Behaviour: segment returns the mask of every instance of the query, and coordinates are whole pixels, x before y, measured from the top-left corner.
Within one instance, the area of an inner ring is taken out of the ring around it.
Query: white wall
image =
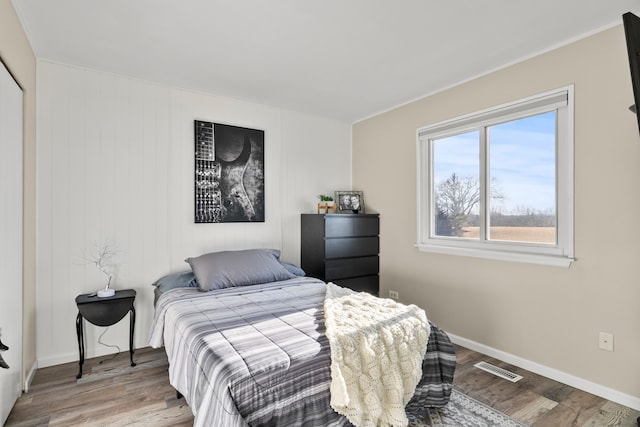
[[[118,250],[118,270],[113,283],[116,289],[137,289],[135,347],[146,346],[153,313],[152,282],[165,273],[186,269],[185,258],[213,250],[270,247],[281,249],[283,260],[299,263],[299,213],[313,210],[317,194],[351,186],[350,124],[234,99],[172,88],[112,74],[41,61],[38,66],[37,215],[37,359],[40,367],[78,360],[74,323],[77,312],[74,300],[78,294],[92,292],[104,286],[105,276],[85,260],[95,246],[109,240]],[[265,190],[266,218],[265,223],[193,224],[193,123],[196,119],[265,130]],[[123,351],[128,347],[128,321],[123,321],[109,329],[102,342],[119,345]],[[113,351],[96,343],[103,329],[90,325],[86,329],[88,358]]]

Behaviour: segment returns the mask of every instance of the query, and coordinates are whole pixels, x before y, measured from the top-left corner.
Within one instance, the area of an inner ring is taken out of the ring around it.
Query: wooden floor
[[[127,351],[114,356],[90,359],[85,362],[83,377],[77,381],[78,363],[72,363],[40,369],[36,373],[30,391],[19,399],[4,426],[71,426],[75,425],[108,426],[136,425],[143,426],[191,426],[194,418],[183,399],[176,399],[176,392],[169,384],[167,369],[168,365],[164,351],[145,348],[135,351],[136,367],[129,367]],[[461,347],[457,347],[458,364],[454,384],[457,389],[529,425],[538,427],[571,426],[590,427],[613,426],[636,427],[637,412],[584,392],[531,373]],[[479,361],[485,361],[524,376],[518,383],[509,382],[472,366]]]
[[[163,349],[144,348],[136,351],[134,357],[137,366],[130,367],[128,352],[119,353],[115,358],[108,356],[85,360],[82,378],[77,381],[78,363],[71,363],[40,369],[36,373],[29,392],[20,396],[4,426],[73,426],[77,425],[100,426],[119,426],[128,425],[151,426],[191,426],[193,422],[193,415],[183,399],[176,399],[176,392],[169,384],[167,359]]]
[[[453,385],[460,391],[528,425],[536,427],[563,427],[567,426],[592,427],[618,426],[623,427],[638,427],[637,418],[640,412],[634,410],[519,368],[484,355],[458,346],[456,350],[458,363]],[[522,376],[524,378],[515,383],[503,379],[474,367],[479,361],[484,361]]]

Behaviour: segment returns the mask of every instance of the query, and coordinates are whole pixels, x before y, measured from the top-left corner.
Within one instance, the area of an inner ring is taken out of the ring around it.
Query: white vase
[[[102,298],[105,297],[111,297],[115,295],[115,290],[111,288],[105,288],[107,289],[102,289],[97,292],[97,296]]]

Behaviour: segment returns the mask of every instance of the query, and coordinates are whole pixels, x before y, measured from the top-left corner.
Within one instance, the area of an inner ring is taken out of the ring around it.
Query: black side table
[[[135,313],[134,302],[136,294],[136,290],[118,290],[113,297],[97,297],[96,294],[83,294],[76,297],[75,301],[79,311],[76,320],[76,328],[79,350],[79,371],[77,378],[81,378],[84,359],[84,338],[83,319],[87,320],[91,323],[98,326],[110,326],[115,324],[121,320],[129,311],[130,315],[130,335],[129,342],[131,367],[136,365],[133,361],[133,340],[135,321]]]

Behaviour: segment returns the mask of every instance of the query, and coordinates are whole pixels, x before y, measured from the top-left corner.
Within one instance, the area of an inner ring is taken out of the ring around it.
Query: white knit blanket
[[[349,421],[357,427],[394,426],[408,426],[405,406],[412,397],[422,374],[422,361],[425,354],[430,329],[424,310],[414,305],[403,305],[392,300],[379,298],[364,292],[357,292],[328,283],[324,305],[326,332],[330,345],[331,355],[331,405],[334,410],[347,417]]]

